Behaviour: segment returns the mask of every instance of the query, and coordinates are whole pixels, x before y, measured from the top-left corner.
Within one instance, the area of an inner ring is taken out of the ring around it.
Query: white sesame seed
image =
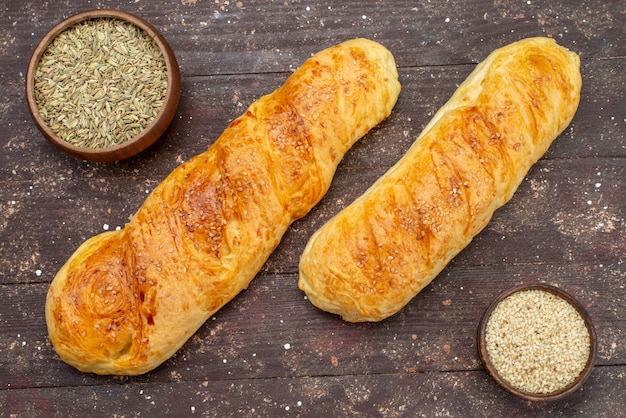
[[[554,392],[567,387],[580,375],[586,364],[590,354],[590,336],[583,319],[573,306],[563,299],[549,292],[541,290],[526,290],[514,293],[500,302],[493,311],[487,323],[485,341],[489,358],[500,376],[513,386],[531,393],[542,394]]]

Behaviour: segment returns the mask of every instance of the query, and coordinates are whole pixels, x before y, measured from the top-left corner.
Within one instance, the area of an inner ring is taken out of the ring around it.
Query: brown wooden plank
[[[314,308],[296,287],[297,275],[265,273],[256,278],[248,290],[243,292],[205,324],[172,359],[150,374],[132,379],[142,383],[172,381],[173,376],[188,381],[203,379],[286,378],[296,376],[317,376],[397,373],[401,371],[433,372],[444,371],[472,371],[481,369],[475,342],[476,327],[484,311],[497,294],[517,284],[543,281],[562,287],[577,297],[590,313],[595,323],[598,335],[598,366],[625,364],[626,348],[622,343],[626,335],[623,323],[625,301],[623,289],[623,267],[617,262],[593,268],[577,263],[561,264],[541,263],[525,265],[502,264],[497,266],[451,266],[398,314],[379,324],[350,324]],[[117,379],[80,373],[59,360],[48,343],[43,310],[47,285],[43,284],[6,285],[1,288],[3,297],[0,301],[0,352],[5,353],[0,365],[0,386],[13,389],[33,387],[109,384]]]
[[[497,387],[483,372],[413,373],[400,372],[389,375],[366,375],[319,377],[300,377],[281,380],[279,385],[272,379],[213,380],[209,378],[191,382],[176,380],[170,383],[144,384],[123,380],[103,386],[82,386],[69,389],[53,388],[0,391],[0,400],[7,415],[47,417],[76,416],[200,416],[221,417],[225,416],[258,417],[297,416],[306,417],[339,416],[395,417],[400,416],[423,417],[443,416],[500,417],[532,416],[537,417],[569,416],[624,417],[623,411],[616,409],[616,404],[623,395],[623,376],[626,371],[624,365],[613,368],[598,368],[594,370],[585,388],[562,401],[531,404],[516,398]]]
[[[575,160],[563,159],[539,161],[511,201],[496,213],[491,223],[455,262],[464,265],[497,265],[504,262],[519,265],[542,262],[559,263],[588,263],[594,266],[618,262],[626,257],[625,215],[626,189],[622,186],[626,173],[626,160],[617,158]],[[158,181],[135,177],[69,177],[62,180],[9,183],[5,188],[10,200],[5,203],[4,228],[0,231],[5,255],[0,261],[0,283],[51,281],[55,273],[81,242],[91,236],[109,229],[123,227]],[[386,167],[372,168],[343,167],[336,174],[334,183],[325,199],[305,218],[296,223],[284,237],[284,242],[273,254],[265,270],[280,273],[296,273],[299,255],[311,234],[328,219],[356,198],[385,171]],[[57,196],[50,200],[50,193]]]
[[[184,77],[183,82],[183,95],[175,120],[163,137],[152,147],[138,157],[116,164],[87,164],[62,154],[45,141],[31,120],[25,102],[23,85],[17,83],[6,85],[0,92],[0,99],[6,111],[0,114],[0,123],[8,128],[0,131],[0,140],[4,145],[0,150],[0,184],[5,181],[24,181],[47,177],[53,180],[73,175],[108,177],[113,176],[129,177],[141,174],[160,180],[181,161],[205,150],[225,128],[229,121],[240,115],[251,102],[282,84],[289,73],[273,74],[207,77]],[[355,146],[345,159],[344,165],[389,166],[397,161],[437,110],[449,97],[475,66],[441,66],[422,68],[399,68],[403,90],[391,117]],[[547,153],[546,158],[582,158],[598,156],[625,156],[626,152],[623,142],[625,131],[623,110],[625,59],[583,61],[582,70],[584,83],[580,108],[571,125]]]
[[[249,2],[168,2],[157,6],[135,2],[112,2],[102,7],[120,8],[143,17],[164,32],[179,57],[184,75],[221,74],[285,71],[320,48],[357,36],[365,36],[382,41],[397,54],[401,66],[445,65],[476,62],[484,57],[496,44],[502,45],[527,36],[551,36],[578,50],[586,57],[623,57],[626,53],[626,47],[620,39],[624,40],[626,21],[619,0],[606,1],[599,4],[592,1],[560,2],[537,0],[531,2],[491,1],[473,1],[471,8],[461,1],[447,2],[445,6],[426,0],[408,2],[400,0],[377,2],[347,1],[332,5],[322,1],[292,2],[266,1]],[[22,53],[8,57],[11,68],[24,68],[29,52],[52,25],[74,13],[96,7],[86,2],[79,2],[71,7],[59,7],[51,3],[9,2],[5,7],[8,40],[17,46]]]

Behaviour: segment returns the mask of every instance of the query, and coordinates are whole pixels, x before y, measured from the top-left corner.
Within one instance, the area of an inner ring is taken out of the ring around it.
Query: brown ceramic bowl
[[[479,325],[478,330],[477,340],[480,359],[487,371],[496,382],[502,387],[511,393],[523,399],[530,401],[549,401],[561,399],[566,396],[578,390],[590,375],[594,364],[597,349],[596,334],[592,323],[590,317],[584,308],[570,295],[564,291],[556,287],[545,284],[531,284],[518,286],[506,291],[497,297],[491,304],[486,311]],[[590,353],[584,368],[575,380],[568,385],[558,390],[545,394],[541,394],[524,391],[511,385],[502,377],[494,366],[490,359],[488,350],[486,346],[485,336],[487,324],[493,311],[499,303],[508,297],[517,292],[526,290],[542,290],[553,294],[561,298],[573,306],[583,319],[589,334],[590,340]]]
[[[122,11],[102,9],[83,12],[66,19],[51,29],[40,42],[34,52],[29,63],[26,79],[26,95],[30,113],[36,125],[46,139],[67,154],[85,160],[99,162],[109,162],[121,160],[135,155],[144,150],[155,142],[164,132],[172,121],[179,103],[180,93],[180,72],[176,58],[171,48],[162,34],[149,23],[138,17]],[[98,18],[115,18],[129,22],[142,29],[156,42],[166,61],[167,79],[167,88],[164,102],[154,119],[137,135],[118,145],[101,148],[85,148],[76,146],[58,137],[44,121],[37,105],[35,95],[35,73],[40,60],[50,43],[64,30],[82,21]]]

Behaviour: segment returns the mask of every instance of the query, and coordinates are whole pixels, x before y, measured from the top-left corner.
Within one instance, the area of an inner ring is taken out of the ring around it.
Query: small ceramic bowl
[[[523,399],[530,401],[551,401],[560,399],[578,390],[590,375],[594,364],[597,347],[595,330],[589,315],[583,307],[570,295],[564,291],[556,287],[545,284],[531,284],[518,286],[506,291],[497,297],[491,304],[486,311],[479,325],[478,329],[477,342],[480,358],[487,371],[496,382],[502,387],[511,393]],[[491,361],[489,352],[486,341],[486,331],[487,325],[495,308],[505,299],[517,292],[525,291],[528,290],[539,290],[551,293],[559,297],[571,305],[578,313],[583,320],[589,335],[590,346],[588,358],[584,367],[580,373],[571,383],[564,387],[548,393],[535,393],[522,390],[512,385],[500,375],[501,374]]]
[[[180,95],[180,71],[175,55],[163,35],[148,22],[134,15],[116,10],[101,9],[83,12],[73,16],[59,23],[48,32],[40,42],[34,52],[29,63],[26,79],[26,94],[29,110],[36,125],[46,139],[65,153],[84,160],[99,162],[111,162],[121,160],[135,155],[144,150],[155,142],[164,132],[172,121],[179,103]],[[47,125],[41,114],[36,101],[35,82],[37,68],[41,59],[49,45],[60,33],[78,23],[97,18],[109,18],[122,20],[135,25],[149,35],[155,42],[165,58],[167,77],[167,88],[164,101],[153,120],[137,134],[131,138],[117,145],[95,148],[80,147],[62,139]]]

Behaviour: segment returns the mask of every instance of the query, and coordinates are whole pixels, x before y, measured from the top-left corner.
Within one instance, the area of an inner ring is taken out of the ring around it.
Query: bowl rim
[[[90,161],[111,162],[130,157],[144,150],[160,137],[172,121],[180,100],[180,70],[174,52],[165,38],[154,26],[147,21],[135,15],[124,11],[112,9],[91,9],[71,16],[60,22],[47,32],[35,48],[28,65],[26,77],[26,95],[29,111],[37,127],[48,141],[66,153],[75,157]],[[164,56],[167,75],[167,86],[164,102],[152,122],[133,138],[115,146],[100,148],[86,148],[76,146],[58,137],[43,120],[36,102],[34,85],[37,67],[46,49],[57,36],[66,29],[82,21],[100,18],[114,18],[126,21],[137,26],[146,32],[156,43]]]
[[[485,312],[480,321],[477,331],[477,343],[480,359],[488,373],[498,384],[512,394],[529,401],[551,401],[561,399],[577,391],[584,383],[590,375],[594,365],[597,351],[597,336],[590,316],[584,307],[571,295],[561,288],[544,283],[534,283],[515,286],[499,294],[491,303]],[[505,381],[499,374],[489,358],[485,340],[486,326],[493,311],[500,302],[515,293],[527,290],[542,290],[553,294],[563,299],[575,308],[584,321],[586,327],[589,333],[590,343],[590,353],[584,368],[572,383],[561,389],[556,391],[544,394],[533,393],[516,388]]]

